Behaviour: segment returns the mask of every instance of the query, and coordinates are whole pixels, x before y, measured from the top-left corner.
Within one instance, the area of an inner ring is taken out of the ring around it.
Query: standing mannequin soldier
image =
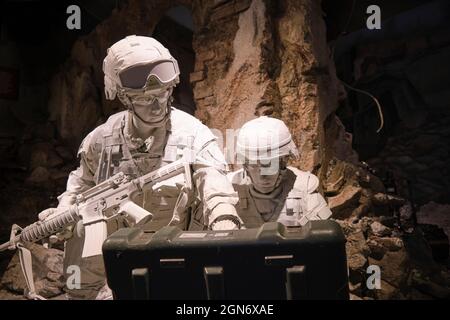
[[[328,219],[332,214],[324,199],[316,190],[320,184],[317,177],[311,173],[302,171],[295,168],[286,166],[289,157],[298,157],[298,151],[293,141],[289,130],[283,121],[264,116],[247,122],[241,129],[238,134],[236,149],[238,161],[243,162],[243,168],[228,175],[239,196],[239,201],[237,207],[238,212],[246,228],[254,228],[270,221],[277,221],[289,226],[303,226],[310,220]]]
[[[177,62],[170,54],[168,50],[153,38],[140,36],[129,36],[117,42],[109,49],[103,64],[103,69],[105,76],[105,91],[107,99],[112,100],[117,96],[128,110],[113,115],[102,125],[98,127],[85,137],[79,149],[80,167],[70,174],[67,184],[67,190],[59,198],[58,209],[48,209],[40,214],[40,219],[44,219],[59,209],[73,204],[77,195],[119,172],[123,172],[132,177],[138,177],[179,159],[189,147],[194,152],[192,167],[193,192],[188,192],[182,187],[185,185],[184,176],[180,175],[156,184],[139,199],[133,201],[152,213],[153,219],[145,228],[155,231],[169,224],[185,229],[201,220],[208,227],[213,230],[234,229],[239,228],[241,223],[234,206],[237,201],[236,194],[226,175],[227,164],[212,132],[197,119],[173,107],[171,95],[174,87],[179,81],[179,70]],[[69,298],[94,299],[105,283],[104,269],[102,257],[81,258],[84,239],[83,224],[79,223],[70,233],[65,245],[64,270],[72,265],[81,266],[81,289],[68,290]],[[197,221],[185,212],[200,202],[202,203],[201,219]],[[108,228],[109,233],[118,228],[117,224]],[[179,218],[174,221],[175,211]]]

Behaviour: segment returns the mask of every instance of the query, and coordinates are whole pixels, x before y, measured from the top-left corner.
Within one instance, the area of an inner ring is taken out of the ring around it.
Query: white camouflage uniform
[[[193,229],[203,229],[204,225],[209,226],[218,216],[214,215],[213,209],[219,204],[228,204],[233,205],[237,203],[236,194],[225,175],[226,163],[214,136],[208,128],[195,118],[182,111],[172,108],[170,119],[170,127],[167,132],[167,144],[164,150],[157,150],[149,152],[143,152],[142,147],[146,145],[141,141],[131,141],[132,137],[127,133],[129,115],[128,111],[121,112],[110,117],[107,122],[94,130],[85,138],[79,150],[80,162],[80,167],[70,174],[67,184],[67,190],[59,198],[59,207],[63,207],[73,204],[77,195],[101,182],[99,164],[101,154],[109,147],[113,150],[112,158],[117,158],[117,165],[111,174],[122,171],[130,175],[139,176],[143,175],[180,158],[183,153],[183,149],[187,147],[187,138],[192,136],[196,159],[193,165],[193,179],[197,192],[189,199],[191,210],[195,213],[196,219],[192,218],[187,214],[182,218],[178,226],[183,229],[187,229],[191,225]],[[134,200],[154,215],[152,221],[146,225],[147,229],[157,230],[164,226],[168,225],[172,217],[175,205],[180,196],[184,182],[184,176],[180,175],[154,185],[151,192],[144,193],[143,199]],[[95,299],[96,291],[104,285],[104,277],[102,268],[101,257],[96,257],[80,260],[83,247],[83,238],[75,232],[73,237],[66,242],[64,265],[66,271],[69,265],[82,265],[82,290],[71,290],[72,297]],[[119,226],[108,226],[109,233],[115,230]],[[196,207],[202,200],[202,207]],[[229,215],[235,214],[230,210]],[[189,208],[181,211],[187,212]]]
[[[85,137],[79,149],[80,166],[69,175],[67,189],[59,198],[58,208],[64,208],[74,203],[77,195],[102,182],[118,172],[122,172],[133,177],[138,177],[178,160],[185,152],[187,148],[193,152],[192,175],[194,190],[185,189],[184,175],[179,175],[154,185],[150,191],[145,191],[143,195],[132,200],[153,215],[152,219],[144,228],[156,231],[170,223],[175,212],[181,217],[177,226],[183,229],[224,228],[238,228],[241,223],[234,206],[237,202],[237,195],[226,176],[227,164],[212,132],[196,118],[171,106],[170,94],[179,80],[179,71],[177,62],[159,42],[150,37],[130,36],[119,41],[110,48],[104,62],[103,69],[105,73],[105,92],[108,99],[112,100],[117,96],[129,110],[112,115],[103,125],[98,127]],[[84,240],[84,228],[80,221],[65,244],[64,272],[72,265],[79,266],[81,270],[81,288],[68,290],[69,298],[94,299],[105,284],[103,260],[100,255],[82,259]],[[108,226],[108,234],[127,224],[125,220],[111,221]],[[49,209],[39,216],[44,219],[55,209]],[[147,129],[153,130],[150,136],[146,136]]]

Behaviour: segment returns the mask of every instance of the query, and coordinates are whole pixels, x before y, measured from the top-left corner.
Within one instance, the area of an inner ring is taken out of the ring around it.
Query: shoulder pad
[[[173,127],[172,125],[172,130],[179,130],[183,129],[182,123],[183,124],[189,126],[198,126],[202,122],[193,116],[185,112],[174,107],[172,107],[170,115],[171,120]],[[182,125],[180,126],[177,125]]]
[[[288,167],[289,170],[293,172],[296,176],[296,179],[294,185],[294,189],[295,189],[301,192],[306,192],[310,194],[316,191],[319,186],[319,179],[313,174],[309,172],[302,171],[296,168],[292,167]]]
[[[110,116],[107,120],[103,125],[105,129],[113,129],[121,126],[121,123],[123,119],[127,116],[128,112],[129,111],[121,111]]]
[[[96,129],[93,130],[95,131],[90,132],[82,141],[79,148],[77,153],[77,157],[81,157],[83,154],[87,154],[92,143],[93,137],[95,133]]]
[[[180,137],[194,136],[194,149],[200,150],[211,141],[216,140],[216,137],[209,128],[196,118],[185,112],[172,107],[171,114],[171,133],[176,137],[182,136]]]
[[[102,139],[104,135],[108,135],[112,133],[114,129],[121,125],[121,121],[126,115],[126,111],[111,115],[106,122],[102,124],[97,127],[86,136],[81,143],[79,149],[77,153],[77,157],[80,157],[83,153],[86,154],[89,150],[89,148],[93,148],[97,142],[101,144]]]

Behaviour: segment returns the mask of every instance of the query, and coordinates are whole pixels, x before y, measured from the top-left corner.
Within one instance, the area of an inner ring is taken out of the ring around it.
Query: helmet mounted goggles
[[[141,63],[130,66],[119,72],[119,77],[120,87],[124,89],[138,90],[151,91],[160,89],[163,87],[174,85],[178,82],[179,69],[176,60],[162,60],[155,62]]]

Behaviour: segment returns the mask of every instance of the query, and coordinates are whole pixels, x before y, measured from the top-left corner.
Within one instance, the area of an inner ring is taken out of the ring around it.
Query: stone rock
[[[347,255],[347,261],[349,269],[349,279],[351,283],[356,284],[364,281],[366,272],[367,264],[367,257],[370,253],[370,249],[367,245],[364,235],[361,230],[355,231],[347,235],[346,251]]]
[[[414,161],[410,156],[400,156],[395,159],[394,163],[402,165],[402,166],[406,166]]]
[[[53,150],[51,150],[48,155],[48,162],[47,166],[50,168],[61,166],[64,162],[62,158]]]
[[[432,281],[428,277],[423,278],[418,272],[414,272],[412,276],[411,285],[413,287],[419,291],[423,294],[433,297],[435,299],[439,299],[446,300],[450,299],[450,286],[445,287]]]
[[[383,245],[376,241],[372,239],[371,239],[367,241],[367,244],[370,249],[371,253],[370,252],[370,257],[375,259],[377,260],[381,260],[386,252],[387,252],[387,250]]]
[[[50,122],[44,122],[46,123],[39,124],[34,128],[33,129],[33,136],[44,140],[45,141],[49,141],[55,138],[55,135],[56,131],[54,125]]]
[[[431,153],[436,146],[439,142],[439,136],[436,135],[422,134],[420,135],[414,139],[414,151],[415,155],[420,155],[427,154]]]
[[[332,147],[334,152],[335,156],[339,159],[355,164],[358,162],[358,154],[353,150],[352,145],[352,134],[346,131],[344,126],[338,117],[336,117],[336,125],[338,128],[338,135]]]
[[[37,214],[48,206],[48,200],[40,194],[32,193],[23,189],[12,189],[10,194],[7,195],[7,198],[2,196],[0,199],[0,203],[7,206],[3,207],[3,213],[0,217],[0,234],[5,240],[9,237],[12,225],[16,224],[24,226],[36,221]]]
[[[450,282],[443,277],[441,272],[443,267],[434,260],[431,249],[420,228],[416,228],[413,232],[403,239],[409,258],[409,263],[412,269],[411,276],[418,276],[419,279],[423,279],[424,281],[428,281],[432,280],[439,283],[447,283],[446,285],[450,287]],[[445,271],[448,275],[448,270]]]
[[[404,243],[400,238],[394,237],[385,237],[381,238],[373,235],[368,238],[367,244],[371,251],[370,257],[377,260],[381,260],[386,252],[391,251],[398,251],[404,248]]]
[[[241,12],[247,9],[250,5],[251,1],[247,0],[243,0],[245,1],[216,1],[215,4],[213,12],[211,16],[212,21],[213,20],[219,20],[230,16],[231,15]]]
[[[389,251],[398,251],[404,248],[404,244],[402,239],[395,237],[388,237],[380,238],[372,237],[371,239],[379,243],[380,244]]]
[[[350,300],[363,300],[362,298],[354,294],[350,293]]]
[[[385,187],[383,183],[380,178],[374,175],[370,174],[369,173],[370,181],[369,179],[369,184],[367,187],[375,193],[382,193],[386,191]]]
[[[68,172],[64,170],[60,169],[50,169],[49,171],[53,180],[58,180],[62,179],[63,180],[67,180],[68,176],[70,172],[70,171]]]
[[[47,166],[48,152],[45,150],[41,150],[36,150],[31,154],[30,167],[32,169],[34,169],[38,167],[43,167]]]
[[[196,81],[195,90],[195,98],[200,100],[213,95],[214,93],[211,88],[205,82],[201,81],[197,82]]]
[[[363,217],[359,219],[358,224],[358,229],[359,227],[365,236],[368,234],[368,233],[370,229],[370,225],[372,224],[373,220],[373,218],[367,217]]]
[[[59,157],[66,161],[70,161],[74,160],[74,158],[75,154],[69,150],[69,149],[63,146],[58,146],[54,148]]]
[[[411,203],[409,202],[407,202],[407,203],[399,208],[399,211],[400,217],[402,221],[406,221],[411,219],[413,215],[413,211],[414,211]]]
[[[25,166],[29,167],[31,156],[31,147],[30,143],[26,142],[23,142],[18,148],[16,158],[17,163]]]
[[[372,235],[373,234],[379,237],[389,236],[391,234],[391,230],[379,222],[377,220],[370,225]]]
[[[421,172],[425,171],[429,168],[428,166],[417,162],[412,162],[414,163],[410,163],[406,168],[408,171],[413,172]]]
[[[379,222],[381,223],[385,226],[389,228],[394,228],[397,222],[396,218],[391,216],[382,216],[378,218],[380,219]]]
[[[56,152],[53,147],[50,143],[37,143],[31,146],[30,167],[32,169],[39,167],[55,167],[63,164],[63,161]]]
[[[412,289],[409,293],[407,297],[408,300],[433,300],[435,299],[431,296],[423,293],[416,289]]]
[[[335,221],[339,224],[342,229],[343,233],[344,233],[345,237],[348,237],[351,233],[355,231],[356,226],[354,225],[359,222],[357,221],[355,222],[347,220],[338,220],[332,219]]]
[[[450,240],[450,205],[448,204],[444,205],[433,202],[429,202],[421,207],[417,213],[417,222],[420,224],[430,224],[435,225],[443,229],[446,234]]]
[[[26,298],[22,295],[15,294],[10,292],[6,290],[0,290],[0,300],[26,300]]]
[[[191,83],[195,83],[203,80],[204,78],[204,72],[202,71],[197,71],[190,74],[190,81]]]
[[[364,256],[364,255],[357,253],[358,254],[353,254],[348,256],[347,258],[350,271],[354,271],[359,272],[365,270],[365,268],[367,264],[367,260]]]
[[[95,87],[91,68],[86,67],[82,67],[76,62],[68,64],[68,69],[58,74],[52,79],[51,86],[51,95],[49,102],[50,119],[55,122],[57,127],[60,138],[64,139],[70,142],[70,146],[75,145],[79,145],[84,136],[93,129],[100,118],[100,98],[98,92],[102,92]],[[77,118],[77,122],[72,120]]]
[[[326,178],[323,184],[325,193],[328,195],[337,195],[345,183],[345,163],[336,159],[332,159],[330,162],[327,173]]]
[[[62,294],[65,283],[63,273],[63,253],[61,250],[53,249],[47,249],[39,245],[31,244],[29,247],[32,253],[33,261],[33,275],[35,282],[36,292],[46,298],[54,297]],[[10,262],[1,280],[2,286],[11,292],[21,294],[23,294],[26,284],[21,269],[18,254],[16,253]]]
[[[338,218],[345,218],[351,215],[351,213],[357,206],[361,193],[361,188],[350,185],[346,185],[341,193],[336,196],[328,198],[328,202],[329,206],[333,213],[333,217]]]
[[[390,300],[395,299],[397,300],[403,298],[398,288],[397,288],[393,286],[388,282],[387,282],[382,279],[381,280],[381,288],[379,289],[375,289],[374,292],[375,295],[378,300]]]
[[[347,237],[346,250],[348,256],[350,256],[356,254],[361,254],[366,257],[370,254],[370,248],[366,245],[366,240],[362,231],[356,231],[346,236]]]
[[[435,225],[424,224],[420,224],[416,226],[421,232],[428,245],[431,249],[432,255],[435,261],[445,264],[448,262],[449,254],[450,251],[449,238],[445,233],[443,229]]]
[[[361,296],[362,294],[362,283],[358,282],[360,283],[352,284],[354,283],[349,282],[349,292],[352,294],[358,294],[356,295]]]
[[[439,203],[446,203],[450,197],[450,193],[449,189],[445,187],[446,181],[450,180],[450,171],[447,170],[448,156],[450,149],[445,136],[445,133],[449,126],[442,123],[449,120],[448,116],[432,112],[426,119],[426,123],[422,126],[413,130],[406,129],[401,126],[398,127],[398,131],[393,138],[389,139],[388,142],[377,158],[368,160],[369,163],[374,163],[373,167],[381,173],[386,172],[391,172],[395,174],[397,182],[404,180],[415,181],[413,185],[414,193],[414,203],[421,205],[425,204],[432,200]],[[407,186],[403,186],[400,194],[404,195],[408,194]],[[399,182],[398,186],[402,186]]]
[[[373,195],[372,200],[375,205],[384,206],[388,206],[393,205],[391,206],[401,205],[405,203],[405,199],[404,199],[400,197],[387,194],[383,193],[377,193]]]
[[[381,276],[383,280],[394,286],[398,288],[405,284],[405,282],[408,276],[409,268],[409,261],[408,256],[405,250],[399,250],[401,251],[390,252],[386,252],[381,260],[377,260],[369,257],[369,265],[376,265],[380,267],[381,271]]]
[[[365,281],[366,275],[366,269],[368,265],[367,263],[368,261],[363,255],[358,253],[358,254],[349,255],[347,256],[347,260],[349,271],[349,279],[350,283],[355,284],[361,283]]]
[[[50,174],[48,170],[44,167],[37,167],[32,171],[31,175],[27,178],[26,183],[30,185],[42,185],[50,181]]]

